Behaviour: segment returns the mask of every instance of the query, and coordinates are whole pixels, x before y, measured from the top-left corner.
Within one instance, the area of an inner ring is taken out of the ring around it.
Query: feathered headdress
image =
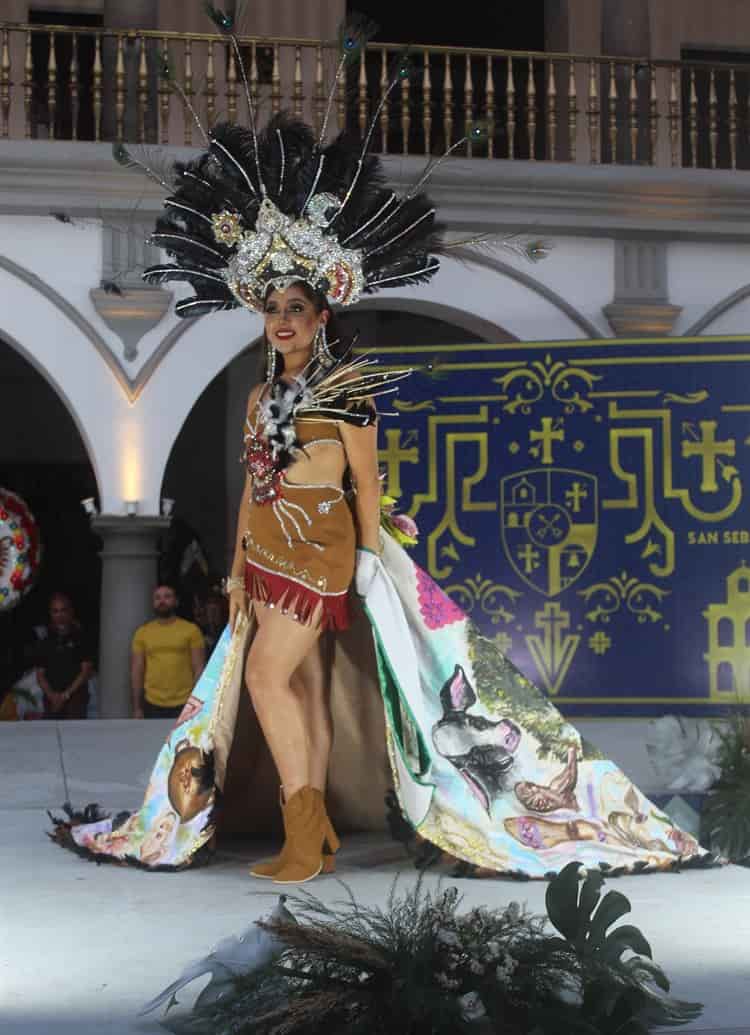
[[[431,161],[416,183],[400,195],[386,186],[381,161],[369,151],[373,133],[389,96],[408,73],[408,58],[400,56],[361,142],[344,132],[328,144],[324,142],[337,84],[347,64],[358,58],[376,27],[357,16],[340,31],[340,59],[319,134],[297,119],[277,114],[261,133],[257,130],[254,106],[231,16],[206,3],[206,9],[216,25],[230,37],[242,75],[250,117],[248,127],[223,122],[206,133],[165,59],[161,70],[189,108],[208,146],[193,162],[175,165],[176,190],[165,200],[165,210],[151,239],[176,261],[149,267],[142,276],[153,284],[182,280],[190,284],[195,295],[177,302],[176,312],[184,318],[240,306],[261,310],[269,285],[282,289],[295,281],[302,280],[337,304],[351,305],[364,295],[386,288],[426,282],[438,271],[440,255],[455,246],[445,243],[435,218],[435,209],[421,188],[440,162],[466,142],[467,136],[453,144],[442,157]],[[119,161],[135,165],[124,146],[120,145]]]
[[[280,113],[256,137],[250,128],[224,123],[210,130],[208,149],[192,162],[175,167],[177,188],[165,203],[165,213],[159,220],[151,240],[176,258],[176,263],[152,266],[143,275],[152,283],[184,279],[194,288],[195,296],[177,303],[177,312],[185,317],[240,305],[261,310],[269,284],[281,288],[300,279],[338,304],[349,305],[378,288],[423,282],[437,271],[440,236],[435,226],[435,209],[423,193],[401,197],[384,186],[380,161],[343,133],[324,147],[306,124]]]

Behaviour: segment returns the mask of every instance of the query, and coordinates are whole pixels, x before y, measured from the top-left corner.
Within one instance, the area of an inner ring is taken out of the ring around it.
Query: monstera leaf
[[[548,885],[546,903],[549,920],[563,937],[551,939],[549,945],[557,951],[572,953],[578,960],[582,999],[580,1020],[600,1035],[644,1035],[655,1025],[669,1026],[686,1024],[700,1015],[702,1007],[698,1004],[676,1000],[669,995],[669,982],[662,970],[651,960],[652,952],[649,943],[637,927],[627,924],[613,926],[632,909],[629,900],[619,891],[610,891],[601,897],[603,878],[599,872],[589,873],[579,885],[580,863],[572,862]],[[540,1030],[550,1033],[554,1030],[541,1023]]]
[[[630,901],[620,892],[610,891],[601,899],[601,890],[604,879],[600,872],[589,872],[579,890],[579,877],[580,863],[573,862],[568,864],[547,888],[546,903],[549,919],[570,946],[584,958],[599,953],[604,961],[616,963],[627,950],[651,958],[650,945],[640,931],[632,925],[624,925],[609,933],[608,929],[631,910]]]

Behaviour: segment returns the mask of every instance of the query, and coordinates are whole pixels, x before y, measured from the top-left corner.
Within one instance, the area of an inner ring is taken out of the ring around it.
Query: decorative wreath
[[[33,585],[39,570],[41,547],[37,523],[23,499],[9,490],[0,488],[0,612],[10,610],[16,606]]]

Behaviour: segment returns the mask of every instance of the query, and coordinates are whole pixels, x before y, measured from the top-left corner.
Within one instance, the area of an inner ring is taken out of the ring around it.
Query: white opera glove
[[[362,598],[366,597],[370,589],[376,575],[380,561],[379,556],[369,549],[363,548],[357,548],[356,553],[355,582],[355,589],[358,596]]]

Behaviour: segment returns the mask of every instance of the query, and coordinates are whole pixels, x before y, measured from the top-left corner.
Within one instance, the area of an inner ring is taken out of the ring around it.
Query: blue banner
[[[474,620],[567,715],[656,715],[674,711],[707,716],[750,701],[750,514],[745,499],[750,473],[750,338],[616,339],[380,349],[382,366],[415,368],[397,397],[379,400],[395,417],[382,417],[380,455],[388,494],[398,497],[398,509],[414,518],[421,529],[415,557]]]

